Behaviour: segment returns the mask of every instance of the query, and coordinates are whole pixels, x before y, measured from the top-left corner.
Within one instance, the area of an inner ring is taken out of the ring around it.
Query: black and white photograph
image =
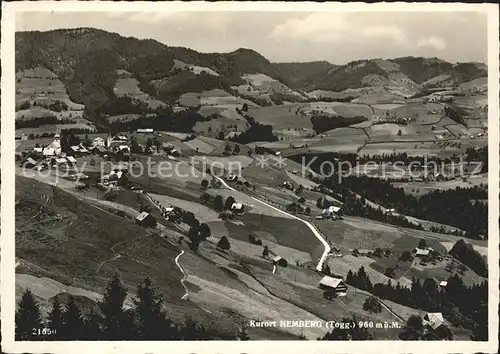
[[[367,353],[416,350],[435,353],[498,350],[498,274],[499,98],[498,5],[449,4],[348,5],[263,3],[160,3],[43,2],[7,4],[2,11],[2,336],[6,349],[38,351],[69,347],[70,352],[146,349],[168,341],[181,351],[208,348],[249,348],[265,353],[267,349],[236,342],[284,343],[285,347],[349,352],[352,347]]]

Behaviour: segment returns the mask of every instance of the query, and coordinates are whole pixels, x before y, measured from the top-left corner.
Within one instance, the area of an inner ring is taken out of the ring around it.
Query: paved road
[[[180,256],[184,254],[184,250],[181,250],[181,251],[177,256],[175,259],[175,262],[177,266],[183,275],[183,277],[180,281],[185,290],[185,294],[180,298],[184,300],[188,298],[188,290],[184,282],[187,276],[183,269],[182,268],[179,263],[179,260]]]
[[[316,228],[311,223],[300,218],[294,215],[290,214],[267,203],[259,199],[249,196],[254,200],[264,205],[289,217],[300,221],[304,223],[312,232],[317,239],[324,245],[325,249],[317,265],[316,270],[321,271],[323,268],[323,264],[327,256],[331,249],[328,243],[322,236]],[[227,188],[231,190],[236,191],[235,189],[230,186],[220,177],[216,176],[217,179]]]

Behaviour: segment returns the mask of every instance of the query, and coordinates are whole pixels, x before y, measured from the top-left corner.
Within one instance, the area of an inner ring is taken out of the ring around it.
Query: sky
[[[298,62],[326,60],[335,64],[342,64],[355,60],[377,58],[389,59],[404,56],[436,57],[452,62],[466,62],[471,61],[487,63],[487,21],[486,14],[471,12],[294,12],[190,12],[182,12],[51,12],[30,12],[18,13],[16,19],[16,31],[37,30],[42,31],[63,28],[92,27],[138,38],[151,38],[170,46],[183,46],[202,52],[229,52],[243,47],[255,50],[273,62]]]

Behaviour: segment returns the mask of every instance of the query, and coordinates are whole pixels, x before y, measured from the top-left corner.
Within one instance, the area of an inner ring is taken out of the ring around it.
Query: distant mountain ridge
[[[47,31],[16,32],[16,70],[21,71],[37,66],[43,66],[55,73],[64,84],[71,99],[86,106],[87,111],[91,113],[108,101],[116,98],[114,91],[118,71],[127,71],[138,83],[140,90],[154,98],[170,104],[183,94],[189,92],[199,92],[217,88],[229,91],[233,87],[249,83],[241,75],[246,74],[263,74],[298,92],[306,93],[316,90],[339,92],[370,87],[385,89],[396,87],[402,91],[412,93],[424,87],[455,86],[488,75],[485,64],[470,63],[452,64],[436,58],[425,58],[405,57],[387,60],[377,59],[353,61],[344,65],[335,65],[325,61],[298,63],[273,63],[252,49],[241,48],[229,53],[202,53],[183,47],[172,47],[151,39],[142,40],[92,28],[79,28]],[[186,63],[185,69],[174,69],[174,60]]]

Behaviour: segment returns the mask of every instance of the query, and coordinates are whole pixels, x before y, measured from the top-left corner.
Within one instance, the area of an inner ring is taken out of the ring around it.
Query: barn
[[[155,227],[157,223],[156,219],[150,214],[146,212],[143,212],[136,216],[135,220],[136,224],[145,227]]]
[[[337,293],[342,294],[346,294],[347,290],[347,287],[342,278],[333,278],[329,276],[325,276],[320,280],[319,284],[319,288],[325,290],[333,290]]]

